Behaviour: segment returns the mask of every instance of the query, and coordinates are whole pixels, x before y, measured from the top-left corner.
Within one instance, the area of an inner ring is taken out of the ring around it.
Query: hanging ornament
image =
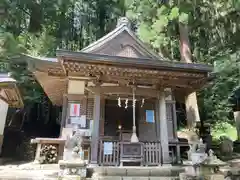
[[[129,108],[128,107],[128,99],[126,99],[125,104],[125,109]]]
[[[133,106],[135,109],[136,105],[136,101],[138,100],[134,99],[133,102]]]
[[[118,101],[118,106],[121,107],[121,100],[119,96]]]
[[[143,107],[145,102],[145,101],[144,97],[142,100],[141,107]]]

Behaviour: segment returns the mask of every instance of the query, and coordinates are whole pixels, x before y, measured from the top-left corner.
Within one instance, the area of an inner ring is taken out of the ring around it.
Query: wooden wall
[[[146,118],[145,111],[148,110],[154,110],[155,112],[155,101],[151,101],[151,102],[146,101],[143,107],[139,107],[140,116],[139,116],[140,118],[138,122],[139,122],[139,127],[138,125],[139,131],[139,140],[142,141],[155,141],[157,140],[156,123],[156,113],[155,116],[155,122],[153,123],[148,123],[146,122]]]
[[[138,113],[136,117],[138,118],[136,121],[138,129],[138,133],[140,141],[154,141],[158,140],[157,131],[157,125],[158,127],[157,119],[158,115],[156,113],[156,101],[152,100],[153,101],[146,101],[143,107],[140,107],[140,104],[137,105],[137,108],[136,113]],[[174,104],[174,101],[167,101],[166,107],[167,113],[166,112],[168,123],[168,132],[169,140],[174,140],[175,138],[174,125],[174,113],[176,113],[173,108]],[[88,128],[90,120],[94,120],[93,114],[94,106],[94,99],[92,98],[84,98],[80,101],[81,107],[81,114],[86,116],[88,122],[87,123]],[[104,136],[104,129],[105,109],[105,99],[101,99],[100,129],[99,134],[100,132],[100,136]],[[147,123],[146,120],[146,110],[154,110],[155,112],[155,122],[153,123]],[[68,111],[67,115],[68,113],[69,115],[69,109]],[[68,120],[67,122],[66,126],[68,124]],[[116,101],[116,105],[117,107],[117,103]]]

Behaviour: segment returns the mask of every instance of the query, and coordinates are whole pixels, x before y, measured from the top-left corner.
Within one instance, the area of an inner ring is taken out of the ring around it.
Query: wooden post
[[[160,132],[160,138],[162,150],[162,154],[163,162],[164,164],[168,164],[170,163],[169,152],[169,145],[168,140],[169,142],[168,133],[167,121],[166,114],[166,103],[164,90],[162,90],[159,94],[159,98],[158,96],[159,102],[159,108]]]
[[[173,126],[174,136],[174,140],[175,138],[178,142],[177,129],[177,121],[176,106],[176,102],[174,101],[173,100],[172,105],[173,121]],[[177,159],[177,163],[181,163],[181,156],[180,147],[177,143],[176,147]]]
[[[62,137],[62,131],[63,129],[66,125],[67,118],[66,120],[67,116],[68,102],[67,96],[64,94],[63,97],[62,112],[61,126],[60,133]]]
[[[136,90],[134,86],[133,89],[133,123],[132,132],[133,130],[131,138],[131,142],[139,142],[139,140],[136,133],[136,111],[135,113],[136,106],[135,91]]]
[[[173,120],[173,126],[174,134],[174,138],[177,139],[177,121],[176,106],[176,102],[174,101],[172,102],[172,106]]]
[[[6,120],[8,109],[9,106],[8,103],[1,99],[0,100],[0,115],[1,113],[0,122],[0,152],[1,154],[3,142],[4,136],[4,131]]]
[[[159,115],[159,100],[160,99],[156,98],[155,107],[155,124],[156,136],[159,141],[161,141],[160,136],[160,123],[159,118],[160,120]]]
[[[99,132],[100,116],[100,104],[101,98],[100,100],[100,95],[98,92],[94,97],[94,112],[93,129],[92,133],[91,148],[91,162],[89,162],[93,165],[97,165],[98,163],[98,147],[99,141],[98,143],[99,137]]]
[[[37,147],[36,151],[35,158],[34,162],[37,163],[39,163],[40,156],[42,144],[41,143],[37,143]]]

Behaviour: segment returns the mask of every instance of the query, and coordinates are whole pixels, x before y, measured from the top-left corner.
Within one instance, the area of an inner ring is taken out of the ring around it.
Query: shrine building
[[[94,164],[102,166],[115,166],[132,161],[144,165],[159,165],[172,162],[174,158],[180,161],[180,151],[178,146],[176,109],[175,104],[177,98],[182,99],[189,93],[197,91],[205,85],[209,79],[212,67],[208,65],[193,63],[191,64],[167,60],[155,53],[150,49],[131,31],[129,22],[126,18],[122,18],[118,23],[115,29],[100,39],[81,50],[77,52],[66,50],[57,50],[56,58],[31,57],[33,56],[23,55],[28,62],[29,67],[53,104],[62,106],[62,112],[61,137],[65,137],[69,129],[76,129],[83,132],[86,139],[85,155],[89,164]]]
[[[16,83],[15,79],[11,78],[9,74],[3,73],[1,73],[0,76],[0,115],[1,113],[0,120],[0,153],[1,153],[3,142],[4,134],[4,130],[6,122],[7,115],[8,109],[9,107],[18,108],[22,108],[23,106],[23,101],[21,97],[20,93],[16,84]]]

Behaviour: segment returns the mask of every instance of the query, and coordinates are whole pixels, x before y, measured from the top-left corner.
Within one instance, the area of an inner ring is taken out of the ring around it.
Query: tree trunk
[[[41,5],[34,1],[33,1],[29,8],[30,10],[30,17],[29,28],[29,32],[36,33],[36,32],[40,32],[41,28],[42,29],[41,25],[42,27],[42,12]]]
[[[192,93],[187,94],[185,99],[186,111],[187,125],[189,129],[193,129],[195,126],[197,124],[195,123],[200,121],[199,111],[198,108],[196,92],[192,92]],[[192,59],[190,45],[188,33],[188,26],[181,23],[179,23],[180,42],[180,47],[181,61],[187,63],[192,63]]]

